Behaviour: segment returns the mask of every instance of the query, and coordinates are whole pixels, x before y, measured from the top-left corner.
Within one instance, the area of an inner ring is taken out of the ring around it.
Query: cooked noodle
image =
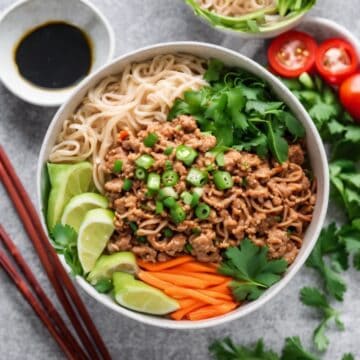
[[[235,17],[244,15],[249,13],[268,8],[274,8],[276,5],[276,0],[198,0],[198,2],[202,8],[216,13],[224,16]]]
[[[174,55],[167,54],[154,57],[153,59],[145,62],[128,64],[121,74],[105,78],[95,87],[91,89],[74,114],[65,121],[49,157],[50,161],[55,163],[76,162],[90,159],[94,165],[93,172],[94,182],[99,191],[103,191],[104,177],[103,160],[110,147],[115,143],[120,129],[125,128],[136,131],[154,121],[166,121],[167,114],[175,99],[181,96],[186,89],[198,89],[206,83],[201,76],[205,70],[205,61],[196,57],[182,54]]]

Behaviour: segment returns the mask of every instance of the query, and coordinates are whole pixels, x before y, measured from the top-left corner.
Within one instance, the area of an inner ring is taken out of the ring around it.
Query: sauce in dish
[[[90,71],[92,58],[90,42],[86,34],[80,29],[72,25],[61,22],[51,22],[40,26],[27,33],[20,41],[15,50],[15,61],[22,76],[35,85],[46,88],[55,89],[63,88],[71,86],[75,84],[85,77]]]

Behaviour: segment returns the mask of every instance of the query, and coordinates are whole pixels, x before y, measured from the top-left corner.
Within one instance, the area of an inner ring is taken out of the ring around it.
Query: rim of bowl
[[[18,92],[3,79],[2,73],[0,70],[0,80],[3,85],[14,95],[24,101],[31,104],[39,106],[48,107],[60,106],[68,101],[76,89],[87,77],[82,80],[77,84],[63,89],[47,90],[54,93],[58,93],[61,98],[65,92],[68,98],[64,100],[58,100],[48,101],[45,103],[42,101],[33,97],[32,95],[28,95]],[[115,50],[115,33],[113,28],[108,20],[102,12],[93,4],[88,0],[75,0],[82,3],[88,7],[100,20],[104,24],[109,40],[109,48],[108,55],[103,66],[102,66],[95,71],[88,74],[90,76],[100,70],[105,66],[110,63],[114,56]],[[20,0],[7,7],[0,15],[0,24],[7,16],[18,8],[33,0]],[[47,91],[46,89],[43,91]]]
[[[262,78],[271,85],[274,85],[291,99],[290,103],[295,107],[315,138],[320,154],[321,161],[318,165],[324,177],[323,202],[318,204],[319,211],[315,226],[307,247],[303,249],[303,253],[297,257],[297,261],[289,267],[287,272],[281,280],[266,291],[260,298],[241,307],[225,315],[210,319],[198,321],[176,321],[137,312],[124,308],[96,291],[84,278],[77,276],[76,280],[89,295],[105,306],[119,313],[139,322],[163,328],[188,330],[212,327],[223,324],[242,317],[253,312],[258,309],[275,296],[284,288],[297,273],[303,265],[313,248],[319,235],[326,216],[329,194],[329,183],[328,164],[325,150],[319,134],[314,124],[306,111],[298,100],[282,82],[259,64],[250,58],[235,51],[217,45],[201,42],[183,41],[181,42],[173,42],[161,43],[144,47],[127,53],[115,59],[86,78],[75,90],[70,97],[58,110],[51,121],[41,146],[37,167],[36,181],[37,193],[37,204],[43,229],[48,233],[43,214],[39,209],[42,209],[41,196],[41,183],[43,167],[46,160],[45,156],[46,148],[61,117],[73,98],[83,91],[87,91],[93,84],[94,78],[105,75],[106,70],[117,63],[127,61],[131,62],[133,57],[150,51],[154,52],[158,50],[163,51],[168,48],[170,52],[187,52],[183,49],[177,51],[175,47],[188,47],[191,55],[191,47],[210,49],[221,52],[248,62],[254,73],[261,73]],[[69,268],[65,263],[63,257],[59,255],[64,266],[69,272]]]

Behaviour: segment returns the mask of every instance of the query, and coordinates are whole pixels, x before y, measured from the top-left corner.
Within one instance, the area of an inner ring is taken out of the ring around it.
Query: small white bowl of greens
[[[194,13],[204,21],[216,28],[229,34],[245,38],[270,38],[281,34],[297,26],[303,18],[312,8],[315,4],[317,0],[267,0],[257,1],[237,0],[229,1],[225,4],[220,4],[215,0],[185,0],[186,3],[193,9]]]

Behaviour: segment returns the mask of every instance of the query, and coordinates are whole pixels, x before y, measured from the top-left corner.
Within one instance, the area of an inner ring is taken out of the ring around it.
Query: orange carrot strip
[[[222,315],[227,313],[231,311],[236,308],[239,304],[232,302],[229,302],[218,305],[205,306],[198,309],[187,314],[186,316],[189,320],[193,320],[193,321],[206,319]]]
[[[230,279],[230,281],[226,281],[223,283],[213,287],[212,287],[207,290],[216,291],[227,294],[231,294],[230,287],[229,289],[229,285],[231,281]]]
[[[226,276],[212,274],[202,273],[191,272],[187,273],[187,272],[183,274],[189,274],[187,275],[192,276],[198,279],[206,281],[212,285],[218,285],[224,282],[224,281],[228,281],[231,279],[228,277],[224,277]]]
[[[172,284],[159,279],[159,278],[156,277],[151,275],[151,273],[143,271],[139,271],[137,275],[139,279],[146,283],[159,289],[164,290],[173,286]]]
[[[180,309],[170,314],[170,317],[175,320],[179,320],[178,321],[184,318],[187,314],[204,306],[204,303],[202,302],[198,302],[197,300],[197,302],[187,307],[183,308]]]
[[[137,259],[137,262],[140,267],[150,271],[160,271],[180,265],[194,260],[194,258],[190,256],[185,255],[174,259],[160,263],[155,264],[143,261],[144,260]]]
[[[208,290],[197,290],[203,294],[216,299],[219,299],[227,301],[233,301],[233,299],[231,295],[224,294],[216,291]]]
[[[176,296],[185,295],[185,296],[193,298],[206,303],[214,305],[222,303],[224,301],[212,297],[202,293],[200,290],[196,290],[178,287],[174,286],[163,290],[167,295],[175,297]]]
[[[208,287],[212,284],[203,280],[198,279],[191,276],[186,276],[172,273],[162,272],[151,272],[151,275],[160,279],[161,280],[171,283],[174,285],[182,287],[186,287],[198,289],[204,289]]]
[[[199,301],[195,299],[191,298],[185,298],[178,301],[178,302],[180,306],[180,308],[185,308],[195,304],[199,304]]]
[[[213,267],[208,265],[197,262],[187,262],[175,268],[179,270],[180,271],[192,272],[211,273],[217,273],[216,268]]]

